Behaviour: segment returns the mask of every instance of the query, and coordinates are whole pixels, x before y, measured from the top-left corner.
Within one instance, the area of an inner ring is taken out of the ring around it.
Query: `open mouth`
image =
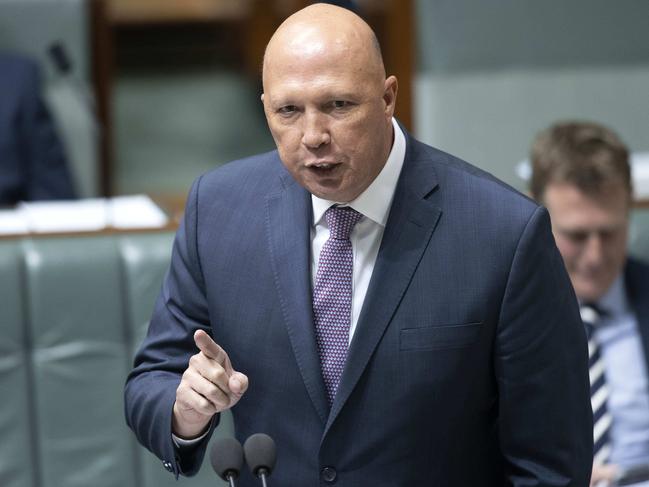
[[[333,173],[340,165],[339,163],[329,162],[320,162],[316,163],[310,164],[306,167],[311,171],[321,175],[327,175]]]
[[[323,163],[321,164],[315,164],[307,166],[308,170],[317,177],[321,178],[334,177],[340,165],[339,163]]]

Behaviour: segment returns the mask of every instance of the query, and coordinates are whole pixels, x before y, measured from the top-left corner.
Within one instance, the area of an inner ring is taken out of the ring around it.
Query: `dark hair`
[[[606,186],[612,183],[622,184],[627,190],[630,199],[632,194],[631,174],[628,149],[618,136],[605,126],[591,122],[570,121],[557,123],[538,134],[532,145],[530,157],[532,172],[530,188],[533,197],[540,201],[548,185],[552,183],[567,183],[575,186],[584,193],[596,195]]]

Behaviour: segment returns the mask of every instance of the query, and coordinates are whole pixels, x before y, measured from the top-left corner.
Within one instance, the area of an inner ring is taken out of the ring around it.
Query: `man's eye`
[[[566,232],[566,237],[570,240],[575,243],[581,243],[585,242],[588,238],[589,237],[589,233],[585,231],[574,231],[572,232]]]
[[[282,115],[290,115],[297,111],[297,110],[296,106],[292,105],[286,105],[288,106],[283,106],[278,109],[278,113]]]
[[[332,102],[332,104],[333,108],[338,109],[347,108],[349,105],[349,103],[345,101],[341,100],[336,100]]]

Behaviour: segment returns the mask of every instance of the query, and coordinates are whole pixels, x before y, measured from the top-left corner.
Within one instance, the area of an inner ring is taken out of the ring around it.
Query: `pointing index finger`
[[[219,364],[223,365],[227,358],[227,356],[223,349],[204,331],[199,329],[194,334],[194,340],[196,345],[203,354],[219,363]]]

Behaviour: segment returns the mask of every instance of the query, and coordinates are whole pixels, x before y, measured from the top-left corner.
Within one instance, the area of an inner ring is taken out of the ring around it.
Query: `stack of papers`
[[[0,235],[21,234],[28,233],[29,229],[26,221],[22,213],[16,210],[0,210]]]
[[[631,155],[632,175],[632,179],[634,188],[634,198],[643,200],[649,198],[649,152],[644,152],[640,153],[635,153]]]
[[[115,197],[107,201],[108,211],[108,218],[112,227],[119,229],[158,228],[167,225],[168,219],[164,212],[146,195],[131,196]]]
[[[0,210],[0,235],[35,233],[53,233],[101,231],[108,228],[123,229],[146,229],[163,227],[168,223],[168,219],[164,212],[146,195],[138,195],[109,198],[81,199],[83,200],[22,203],[13,210]]]

